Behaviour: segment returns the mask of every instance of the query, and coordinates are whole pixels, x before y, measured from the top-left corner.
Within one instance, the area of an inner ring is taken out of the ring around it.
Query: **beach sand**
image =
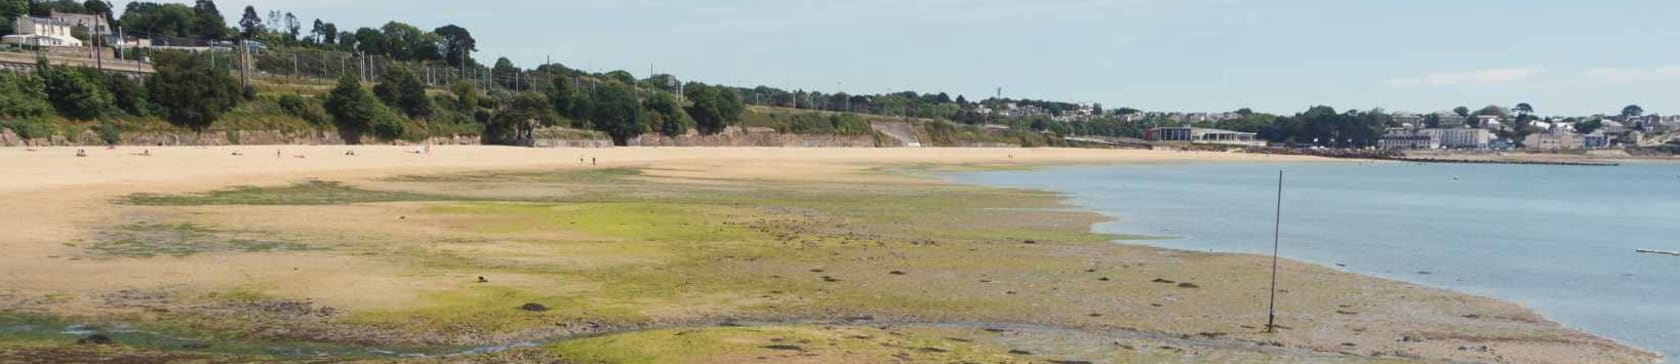
[[[641,176],[622,181],[659,183],[658,193],[673,193],[671,188],[747,188],[757,184],[848,189],[833,186],[879,184],[891,194],[945,186],[942,182],[882,169],[1005,168],[1088,163],[1236,163],[1331,162],[1325,159],[1229,153],[1073,149],[942,149],[662,148],[545,149],[478,146],[437,146],[420,155],[414,147],[362,146],[243,146],[235,147],[126,147],[112,150],[77,148],[0,148],[0,204],[0,277],[0,310],[91,318],[128,312],[124,294],[165,290],[197,292],[254,291],[261,297],[300,298],[354,312],[395,312],[441,293],[470,289],[469,273],[396,259],[367,258],[382,249],[356,245],[359,255],[310,252],[195,255],[152,259],[80,259],[93,233],[139,219],[184,221],[333,236],[358,241],[503,238],[551,241],[593,241],[601,237],[577,232],[498,230],[493,235],[475,229],[523,218],[501,212],[522,206],[482,205],[442,206],[425,202],[292,207],[138,206],[116,204],[126,195],[198,193],[235,186],[286,186],[309,180],[348,181],[353,185],[420,193],[548,196],[567,192],[541,187],[463,183],[436,185],[390,182],[389,177],[499,171],[637,169]],[[1656,356],[1553,324],[1518,305],[1351,274],[1306,264],[1286,263],[1299,300],[1319,300],[1291,308],[1322,313],[1287,312],[1294,327],[1278,335],[1236,331],[1232,321],[1252,318],[1245,305],[1257,292],[1218,288],[1252,283],[1258,275],[1220,276],[1220,272],[1263,266],[1262,257],[1182,252],[1135,246],[1072,243],[1033,248],[1031,259],[1042,259],[1043,280],[1079,273],[1081,262],[1057,263],[1075,257],[1122,262],[1140,276],[1199,275],[1201,287],[1158,287],[1144,283],[1112,297],[1043,292],[1046,305],[982,302],[984,309],[964,308],[950,320],[978,319],[1089,330],[1134,330],[1169,337],[1206,337],[1200,350],[1219,353],[1227,345],[1271,345],[1297,351],[1259,353],[1273,361],[1337,355],[1360,359],[1634,363],[1654,361]],[[683,296],[676,304],[638,306],[635,316],[671,322],[745,312],[789,304],[775,299],[752,300],[722,293],[714,297]],[[582,271],[662,265],[679,260],[679,253],[656,249],[622,253],[595,245],[564,245],[565,254],[544,257]],[[495,277],[498,285],[555,297],[599,291],[609,281],[554,282],[544,275],[521,270]],[[450,248],[477,255],[506,255],[498,264],[520,267],[534,250],[524,245],[497,243]],[[1010,274],[1035,280],[1033,267],[950,267],[950,273]],[[1033,319],[1028,308],[1053,309],[1099,305],[1118,313],[1105,317],[1069,311]],[[1082,230],[1098,220],[1088,215],[1045,215]],[[955,256],[905,251],[894,257],[937,264]],[[988,245],[972,248],[998,259],[1008,260],[1009,249]],[[421,227],[390,226],[396,217],[428,223]],[[821,287],[812,291],[842,299],[854,297]],[[914,310],[903,315],[925,321],[934,314]],[[1148,311],[1164,299],[1174,303],[1159,314]],[[976,294],[953,285],[945,295]],[[356,320],[379,323],[380,316],[369,313]],[[863,279],[881,289],[898,283]],[[808,263],[830,258],[799,256],[796,260]],[[819,316],[780,312],[795,320]],[[745,209],[724,214],[757,214]]]

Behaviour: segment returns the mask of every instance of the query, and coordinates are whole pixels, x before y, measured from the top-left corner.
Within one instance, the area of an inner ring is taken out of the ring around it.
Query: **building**
[[[1527,149],[1540,150],[1572,150],[1586,148],[1585,139],[1580,134],[1559,130],[1554,131],[1532,134],[1526,137],[1524,141],[1524,145]]]
[[[1455,149],[1486,149],[1490,147],[1494,137],[1493,133],[1487,129],[1464,128],[1433,128],[1423,130],[1418,133],[1438,140],[1440,148]]]
[[[1379,149],[1390,150],[1434,149],[1439,148],[1440,144],[1438,139],[1427,135],[1411,133],[1399,134],[1386,135],[1379,139],[1378,144]]]
[[[1583,147],[1589,149],[1600,149],[1609,147],[1616,138],[1601,131],[1594,131],[1596,132],[1583,136]]]
[[[1163,127],[1150,129],[1146,134],[1146,139],[1157,142],[1241,146],[1251,146],[1262,147],[1266,145],[1265,141],[1257,139],[1257,134],[1253,133],[1214,129],[1186,127]]]
[[[34,46],[63,47],[81,47],[83,42],[72,35],[73,28],[72,24],[46,17],[19,16],[14,22],[13,34],[4,36],[0,41],[9,44],[16,44]]]

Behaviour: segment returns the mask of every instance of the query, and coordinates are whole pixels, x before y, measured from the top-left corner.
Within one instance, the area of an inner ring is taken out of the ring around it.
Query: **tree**
[[[509,89],[515,89],[515,78],[519,76],[520,71],[507,57],[501,57],[496,60],[491,70],[491,75],[496,84]]]
[[[1520,115],[1526,115],[1533,114],[1534,110],[1533,106],[1528,103],[1519,103],[1512,109]]]
[[[359,142],[359,136],[372,129],[383,113],[388,113],[369,91],[363,87],[355,76],[348,73],[340,77],[336,86],[327,96],[324,107],[342,134],[346,135],[351,142]]]
[[[524,145],[528,143],[537,125],[549,125],[554,124],[555,119],[547,96],[536,92],[524,92],[516,95],[511,99],[507,106],[498,111],[486,128],[485,136],[493,143]]]
[[[1576,123],[1574,126],[1575,131],[1582,134],[1590,134],[1601,129],[1604,125],[1601,119],[1594,118],[1590,120]]]
[[[622,70],[617,70],[609,72],[605,75],[608,80],[616,81],[623,84],[630,86],[636,85],[636,78],[630,72]]]
[[[329,45],[338,43],[338,38],[339,32],[336,24],[328,22],[322,24],[319,37],[322,44]]]
[[[550,98],[554,104],[553,108],[562,116],[575,120],[587,119],[588,113],[589,95],[578,87],[578,79],[565,76],[557,76],[552,79],[552,87],[546,89],[551,93]]]
[[[643,110],[634,90],[627,84],[612,82],[596,87],[592,95],[591,119],[596,129],[601,130],[609,134],[617,145],[626,145],[629,138],[643,133],[647,131],[646,119],[642,116]]]
[[[292,41],[296,41],[300,35],[301,24],[296,16],[290,12],[286,12],[284,20],[287,38]]]
[[[477,51],[476,41],[467,29],[452,24],[437,28],[433,32],[444,39],[444,61],[454,67],[466,67],[474,64],[470,56],[471,52]]]
[[[375,55],[382,55],[389,54],[387,48],[384,35],[377,29],[364,27],[356,30],[352,37],[345,39],[354,39],[353,50]]]
[[[685,133],[694,126],[695,122],[682,107],[676,97],[669,93],[655,93],[643,102],[649,119],[647,123],[651,129],[667,136],[675,137]]]
[[[1641,106],[1637,105],[1628,105],[1622,109],[1621,115],[1624,119],[1629,118],[1639,117],[1643,115],[1645,111]]]
[[[1463,117],[1470,117],[1470,108],[1463,106],[1457,106],[1452,111],[1456,114]]]
[[[202,132],[224,113],[232,109],[242,99],[238,84],[228,73],[211,68],[208,59],[197,54],[182,52],[158,52],[153,54],[156,69],[156,73],[149,81],[148,88],[151,101],[162,108],[165,118],[173,124]]]
[[[726,126],[737,123],[744,108],[733,90],[696,83],[690,83],[685,89],[687,98],[693,103],[688,109],[688,113],[696,122],[697,129],[703,134],[715,134],[722,131]]]
[[[193,33],[200,37],[212,40],[220,40],[226,38],[228,34],[227,26],[224,18],[221,12],[216,5],[213,0],[197,0],[193,7],[195,16]],[[254,9],[251,9],[247,11],[254,16]],[[136,3],[130,3],[131,6]]]
[[[412,118],[423,118],[430,115],[432,105],[424,84],[410,68],[400,63],[396,63],[386,68],[380,77],[380,83],[373,88],[374,94],[386,105],[397,110]]]
[[[132,2],[127,5],[119,21],[123,28],[129,29],[131,33],[141,33],[150,34],[155,39],[166,37],[196,36],[197,25],[197,16],[192,8],[179,4],[161,4],[145,2]],[[158,44],[166,44],[165,41]]]
[[[93,120],[105,114],[113,105],[112,99],[97,77],[103,76],[97,71],[80,67],[54,66],[43,59],[37,64],[43,79],[48,100],[59,114],[72,120]]]
[[[249,39],[254,37],[264,30],[263,20],[254,7],[249,5],[245,7],[242,18],[239,22],[241,29],[241,34],[244,38]]]

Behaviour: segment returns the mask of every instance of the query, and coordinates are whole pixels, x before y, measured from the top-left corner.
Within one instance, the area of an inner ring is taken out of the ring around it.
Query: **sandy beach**
[[[913,361],[1046,360],[1086,354],[1097,362],[1179,357],[1198,362],[1400,362],[1645,363],[1656,356],[1557,325],[1518,305],[1296,263],[1284,267],[1297,286],[1283,315],[1287,329],[1271,335],[1252,326],[1262,257],[1194,253],[1116,244],[1089,231],[1100,215],[1050,209],[1001,216],[1002,209],[1059,206],[1053,194],[946,185],[902,170],[1005,168],[1082,163],[1263,163],[1331,160],[1251,154],[1079,149],[943,149],[657,148],[545,149],[439,145],[423,155],[410,146],[241,146],[96,149],[70,148],[0,148],[0,199],[8,207],[0,210],[0,312],[101,321],[123,318],[191,332],[226,334],[244,339],[404,345],[483,345],[516,341],[556,343],[486,354],[505,361],[555,357],[578,362],[639,362],[625,358],[661,358],[636,346],[674,345],[642,328],[703,330],[720,342],[797,337],[820,341],[883,336],[914,338],[877,345],[924,345]],[[30,362],[37,352],[82,353],[66,343],[41,340],[0,346],[0,357]],[[788,354],[785,344],[767,344],[695,355],[714,363]],[[835,355],[807,362],[876,362],[899,354],[836,346]],[[702,324],[726,320],[773,322],[776,337]],[[148,348],[137,349],[143,359],[217,359]],[[866,322],[832,331],[802,323],[844,319]],[[617,334],[620,341],[562,340],[579,335]],[[1105,354],[1071,349],[1094,342],[1113,343]],[[900,201],[860,205],[856,200],[883,196]],[[184,250],[155,253],[152,239]],[[806,355],[830,353],[802,343]],[[546,301],[539,311],[519,304]],[[513,306],[542,314],[527,318]],[[935,345],[926,340],[961,337]]]

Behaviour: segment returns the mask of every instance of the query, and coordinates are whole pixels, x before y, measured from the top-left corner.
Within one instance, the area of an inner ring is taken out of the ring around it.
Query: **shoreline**
[[[1647,348],[1597,333],[1584,328],[1565,324],[1550,317],[1554,316],[1523,302],[1496,297],[1490,293],[1469,292],[1453,287],[1408,279],[1402,274],[1389,274],[1352,269],[1340,263],[1313,260],[1282,254],[1281,258],[1285,260],[1377,279],[1440,290],[1518,305],[1524,309],[1540,313],[1546,321],[1574,331],[1600,338],[1653,355],[1657,358],[1655,363],[1667,363],[1669,358]],[[1186,253],[1229,255],[1271,259],[1270,255],[1263,253],[1213,249],[1205,250],[1193,250],[1161,243],[1183,238],[1167,236],[1154,239],[1117,239],[1112,243]],[[1071,208],[1101,215],[1110,223],[1121,221],[1120,217],[1075,202],[1076,198],[1068,191],[1033,187],[1032,189],[1054,193],[1073,204]],[[1588,164],[1561,164],[1542,162],[1505,163],[1493,161],[1463,163],[1479,164],[1548,165],[1564,167],[1587,166],[1601,166]],[[1325,158],[1346,161],[1401,162],[1419,162],[1401,159]],[[1019,188],[1010,186],[996,185],[945,178],[952,183],[998,188]],[[1101,224],[1092,224],[1093,232],[1123,236],[1147,236],[1121,231],[1107,232],[1097,228]],[[1077,165],[1065,164],[1043,166],[1047,168],[1094,168],[1102,165]],[[958,171],[952,173],[989,173],[993,171]],[[1673,160],[1645,160],[1654,163],[1668,162]],[[1115,166],[1134,165],[1138,164],[1110,164]]]
[[[740,153],[711,163],[742,163],[766,166],[766,173],[784,174],[786,169],[774,167],[787,164],[798,165],[816,160],[840,169],[798,178],[838,179],[863,178],[873,168],[901,168],[918,165],[953,166],[960,168],[1032,168],[1061,166],[1073,164],[1212,163],[1345,162],[1318,158],[1274,157],[1217,153],[1149,152],[1115,152],[1071,150],[1035,150],[1003,149],[991,151],[923,149],[906,158],[900,151],[853,151],[843,156],[789,156],[787,151],[798,149],[765,148],[737,150],[711,150],[720,153]],[[497,160],[491,165],[471,165],[476,159],[448,160],[417,166],[400,164],[419,163],[411,159],[380,159],[384,165],[372,166],[330,164],[306,169],[293,164],[273,171],[210,165],[212,173],[169,178],[146,166],[125,166],[133,174],[101,175],[97,182],[75,179],[46,180],[45,186],[31,187],[0,183],[0,195],[41,191],[57,192],[85,190],[97,196],[100,191],[191,192],[247,184],[264,185],[292,183],[305,178],[347,178],[365,179],[383,176],[485,171],[575,169],[570,159],[574,152],[599,152],[595,150],[538,150],[557,153],[525,153],[520,150],[496,150],[508,154],[515,160]],[[635,149],[608,155],[615,166],[658,169],[660,176],[687,178],[702,176],[691,171],[659,169],[671,163],[693,163],[706,160],[704,156],[673,157],[659,153],[686,154],[684,150]],[[567,154],[557,160],[518,159],[542,154]],[[1341,270],[1347,275],[1412,284],[1408,282]],[[173,155],[172,150],[157,150],[147,161],[168,159],[163,155]],[[1147,249],[1200,254],[1204,253],[1140,244]],[[0,154],[0,167],[17,160],[15,155]],[[312,148],[311,153],[331,152],[341,147]],[[749,171],[735,177],[752,180],[757,172]],[[1247,255],[1242,253],[1218,253],[1213,258]],[[211,148],[208,152],[212,157],[227,150]],[[401,148],[359,153],[365,156]],[[1073,206],[1081,212],[1099,214],[1089,209]],[[939,184],[962,184],[941,180]],[[1335,270],[1314,263],[1317,268]],[[49,165],[46,169],[66,167]]]

